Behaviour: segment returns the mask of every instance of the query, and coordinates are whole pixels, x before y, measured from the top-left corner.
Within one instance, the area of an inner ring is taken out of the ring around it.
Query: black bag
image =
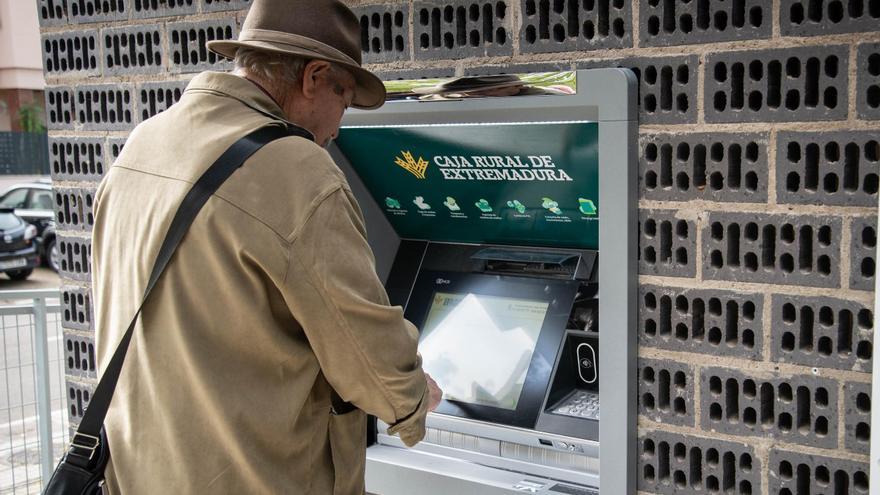
[[[156,260],[140,306],[97,386],[87,409],[66,453],[59,463],[43,493],[45,495],[101,495],[104,481],[104,471],[110,456],[109,447],[103,429],[103,425],[137,320],[145,302],[192,222],[202,207],[223,182],[253,154],[263,146],[276,139],[289,136],[298,136],[314,141],[313,135],[304,129],[290,125],[286,127],[271,125],[252,132],[237,141],[218,158],[198,180],[184,198],[170,226]]]

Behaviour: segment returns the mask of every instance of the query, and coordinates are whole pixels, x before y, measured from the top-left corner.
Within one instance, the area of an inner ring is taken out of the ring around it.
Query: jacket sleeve
[[[418,330],[404,318],[402,308],[390,306],[386,292],[375,271],[373,254],[368,244],[360,210],[348,189],[341,185],[319,202],[301,229],[292,235],[289,266],[282,288],[285,299],[293,315],[302,326],[327,380],[341,397],[392,426],[388,432],[399,434],[404,443],[411,446],[423,439],[428,402],[426,381],[417,352]]]

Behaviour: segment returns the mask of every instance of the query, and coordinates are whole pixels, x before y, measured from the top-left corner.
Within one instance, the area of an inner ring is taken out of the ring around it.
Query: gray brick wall
[[[880,3],[872,0],[579,0],[350,0],[361,25],[364,60],[386,80],[609,67],[633,68],[639,80],[639,489],[642,493],[857,494],[867,493],[871,369],[880,137]],[[190,76],[204,69],[227,70],[231,65],[206,51],[205,41],[236,37],[250,0],[36,0],[41,22],[52,174],[55,181],[61,265],[69,416],[75,426],[95,384],[90,292],[91,212],[94,191],[135,125],[176,103]]]
[[[693,381],[694,371],[690,366],[680,363],[647,359],[639,359],[639,412],[645,416],[661,423],[693,426],[695,416],[694,407],[695,385]]]
[[[878,175],[880,171],[880,159],[876,131],[848,131],[844,132],[782,132],[778,134],[777,151],[777,200],[781,203],[871,207],[877,205]]]
[[[640,141],[640,191],[644,199],[663,201],[683,201],[700,200],[745,203],[766,203],[768,193],[768,158],[769,134],[711,133],[675,134],[663,133],[659,134],[642,134]]]
[[[718,368],[705,368],[700,382],[702,415],[701,424],[705,431],[741,436],[751,436],[771,438],[777,441],[834,449],[838,447],[838,405],[837,383],[830,379],[807,375],[785,375],[767,378],[759,378],[736,369]]]
[[[78,377],[91,378],[96,378],[96,362],[94,338],[90,336],[84,336],[69,332],[65,337],[64,347],[65,355],[65,369],[68,375],[73,375]]]
[[[880,116],[880,43],[867,43],[859,46],[857,53],[857,102],[858,114],[860,118],[877,120]]]
[[[364,49],[363,58],[365,63],[373,63],[390,62],[408,55],[410,46],[409,41],[410,26],[409,21],[409,5],[402,5],[392,11],[382,5],[360,7],[356,12],[360,20],[362,36],[361,41]],[[430,41],[423,38],[419,48],[430,48]],[[430,36],[429,32],[424,32],[419,36],[422,38]],[[428,19],[429,15],[425,14],[421,16],[422,20]]]
[[[708,279],[773,284],[821,287],[839,287],[842,262],[839,248],[842,236],[842,223],[838,217],[779,214],[710,212],[703,233],[703,276]]]
[[[715,290],[685,289],[675,287],[643,284],[640,288],[639,311],[639,337],[641,346],[677,351],[687,350],[698,353],[733,356],[750,360],[762,360],[764,332],[762,319],[764,298],[762,294]]]
[[[520,39],[520,47],[523,53],[535,53],[581,51],[632,47],[632,4],[624,0],[575,2],[532,0],[520,0],[522,23],[519,31]]]
[[[846,405],[845,410],[845,446],[848,450],[868,455],[870,448],[871,410],[871,383],[846,383],[844,387]]]
[[[680,217],[677,210],[651,210],[645,209],[640,211],[639,222],[640,237],[639,270],[641,274],[663,275],[677,277],[693,277],[696,273],[697,232],[695,223],[689,219]]]
[[[639,27],[642,46],[664,46],[769,38],[772,31],[772,2],[768,0],[752,0],[736,2],[693,2],[685,0],[675,0],[671,2],[648,2],[640,4],[640,15],[643,20]]]
[[[782,495],[820,493],[849,494],[867,494],[869,483],[868,477],[869,470],[867,465],[855,461],[779,449],[772,449],[770,457],[769,482],[771,493]]]
[[[772,359],[778,362],[789,362],[817,368],[831,368],[867,372],[871,371],[873,340],[873,310],[860,304],[834,298],[775,295],[772,302],[773,312],[771,319],[772,337]]]
[[[712,53],[707,56],[704,79],[705,85],[704,100],[707,122],[774,122],[844,120],[847,115],[848,47],[841,45],[828,46]]]
[[[646,431],[639,439],[639,454],[638,486],[640,492],[674,495],[685,493],[762,493],[762,463],[754,448],[744,443],[723,441],[717,439],[668,433],[661,431]]]
[[[68,181],[99,181],[109,164],[105,158],[105,138],[56,138],[49,140],[50,169],[55,178]]]

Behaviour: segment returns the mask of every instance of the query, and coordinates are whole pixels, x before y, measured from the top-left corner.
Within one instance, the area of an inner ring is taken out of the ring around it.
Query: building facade
[[[21,110],[30,111],[33,116],[24,118],[37,118],[42,124],[44,99],[43,91],[45,86],[40,45],[39,19],[37,13],[37,6],[32,2],[22,2],[14,0],[0,0],[0,131],[23,131],[27,124],[23,126],[21,120]]]

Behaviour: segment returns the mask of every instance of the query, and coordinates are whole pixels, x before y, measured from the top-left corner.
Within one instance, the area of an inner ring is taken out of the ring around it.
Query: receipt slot
[[[331,153],[347,176],[363,210],[377,269],[391,299],[419,329],[423,365],[445,392],[439,408],[428,416],[426,439],[411,450],[386,432],[387,425],[371,420],[366,474],[367,492],[378,494],[498,494],[521,493],[618,495],[636,493],[637,139],[636,85],[634,75],[626,69],[599,69],[539,77],[466,78],[404,90],[404,95],[375,112],[348,111]]]

